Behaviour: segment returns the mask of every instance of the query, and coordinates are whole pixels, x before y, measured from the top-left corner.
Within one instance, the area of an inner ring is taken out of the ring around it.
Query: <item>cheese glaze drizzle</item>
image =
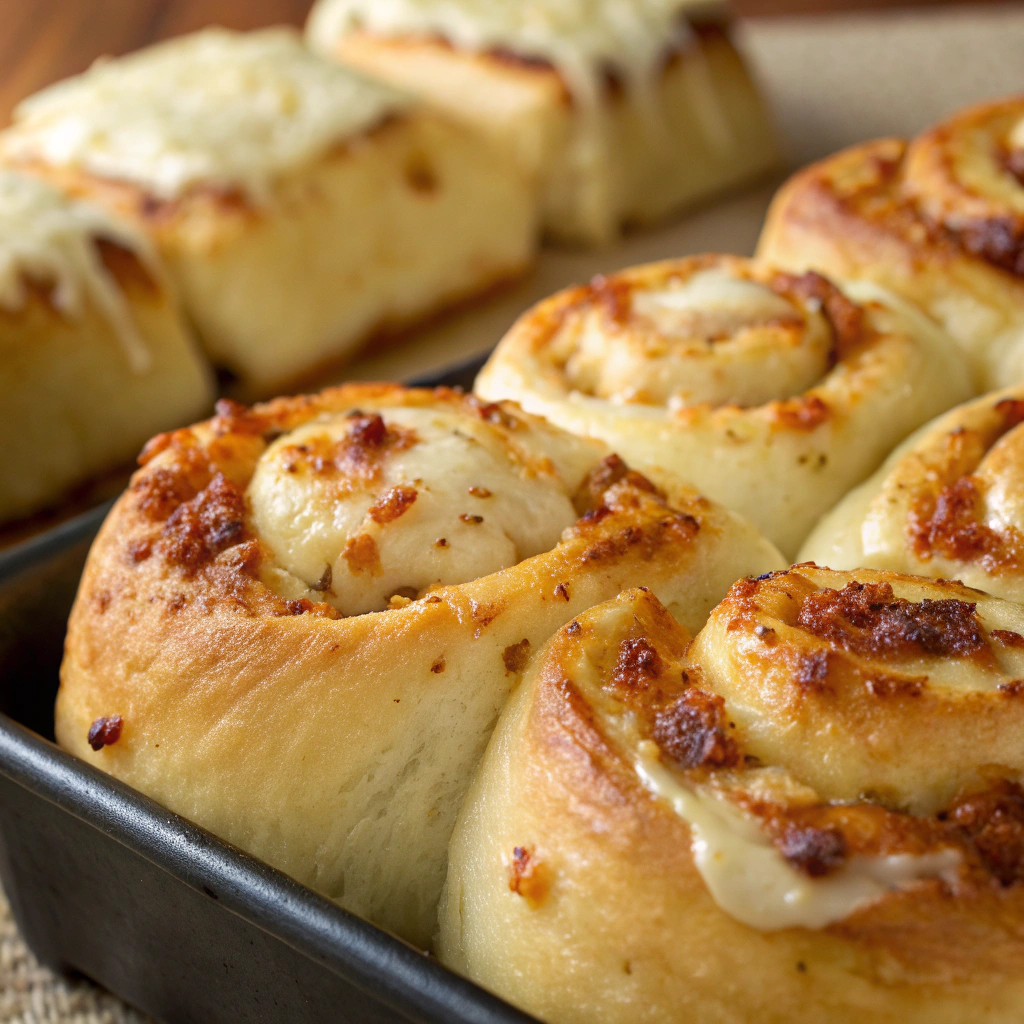
[[[632,85],[654,76],[668,50],[689,40],[689,32],[684,16],[686,10],[698,5],[692,0],[326,0],[315,7],[308,31],[312,45],[328,51],[335,40],[353,30],[363,29],[382,35],[440,35],[459,48],[477,52],[502,48],[521,56],[546,60],[561,73],[573,94],[583,100],[595,100],[603,72],[610,68],[623,73]]]
[[[25,307],[31,283],[49,288],[49,300],[60,314],[71,319],[82,317],[88,304],[94,306],[109,322],[134,373],[146,372],[152,359],[139,334],[118,283],[106,267],[97,248],[97,240],[108,240],[132,252],[155,279],[162,279],[156,258],[146,240],[125,224],[114,220],[99,208],[69,198],[42,181],[11,170],[0,170],[0,308],[16,313]]]
[[[949,848],[916,855],[898,854],[853,857],[829,878],[811,878],[794,868],[771,843],[755,820],[712,792],[686,786],[658,760],[657,745],[644,740],[635,768],[640,779],[653,794],[666,800],[690,826],[692,851],[695,865],[711,895],[721,909],[740,922],[764,932],[793,927],[820,929],[839,921],[886,894],[930,878],[953,880],[962,860],[958,851]]]

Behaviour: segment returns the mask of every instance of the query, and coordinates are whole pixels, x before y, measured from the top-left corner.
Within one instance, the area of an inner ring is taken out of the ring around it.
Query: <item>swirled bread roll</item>
[[[415,105],[409,98],[315,56],[287,29],[242,34],[211,30],[163,43],[134,55],[102,63],[21,103],[0,142],[2,157],[130,216],[155,239],[212,359],[239,379],[243,393],[265,395],[329,362],[350,355],[372,335],[401,328],[523,271],[535,252],[536,201],[526,176],[471,132]]]
[[[969,107],[913,140],[886,139],[852,147],[795,175],[778,193],[769,212],[757,253],[792,270],[814,269],[839,276],[872,280],[915,302],[946,327],[970,359],[978,390],[1011,385],[1024,377],[1024,96]]]
[[[311,14],[306,33],[313,48],[415,94],[489,138],[538,181],[547,232],[564,241],[598,243],[613,240],[624,225],[654,222],[691,203],[765,173],[779,159],[773,131],[755,86],[729,37],[722,5],[679,0],[530,0],[319,0]]]
[[[878,466],[890,449],[921,423],[971,395],[965,369],[952,341],[923,315],[868,283],[838,286],[815,273],[792,275],[740,257],[709,255],[636,267],[557,294],[526,313],[505,337],[477,380],[476,391],[488,399],[508,398],[574,433],[600,438],[646,473],[669,471],[747,517],[791,558],[821,514]]]
[[[571,616],[643,580],[686,622],[696,627],[739,575],[781,565],[779,553],[738,518],[684,488],[668,498],[597,443],[565,434],[507,404],[488,405],[456,392],[407,390],[395,385],[353,385],[308,398],[284,399],[251,409],[224,403],[213,421],[156,439],[129,490],[111,513],[90,555],[70,624],[56,716],[61,745],[348,907],[421,945],[430,944],[454,817],[502,705],[530,656]]]
[[[194,348],[165,275],[145,237],[95,206],[72,200],[35,178],[0,168],[0,434],[0,522],[28,515],[61,499],[69,490],[130,461],[153,433],[185,422],[212,407],[212,376]]]
[[[900,445],[870,479],[850,493],[821,521],[803,545],[799,558],[841,569],[868,566],[942,578],[952,578],[1005,599],[1024,602],[1024,427],[1024,385],[985,395],[929,423]]]
[[[798,565],[791,570],[738,581],[693,642],[651,594],[636,590],[578,616],[553,637],[507,705],[457,822],[440,914],[440,956],[444,962],[551,1024],[781,1021],[794,1022],[1014,1022],[1020,1019],[1024,946],[1024,702],[1024,609],[957,584],[867,570],[847,574]]]

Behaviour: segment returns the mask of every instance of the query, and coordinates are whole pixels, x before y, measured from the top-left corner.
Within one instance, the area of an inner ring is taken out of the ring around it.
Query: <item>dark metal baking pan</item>
[[[52,719],[65,626],[88,548],[108,508],[103,505],[0,555],[0,876],[23,936],[41,961],[62,972],[84,974],[159,1020],[170,1022],[416,1022],[439,1024],[523,1024],[532,1019],[439,965],[434,959],[381,931],[53,745]],[[470,384],[479,360],[422,383]]]

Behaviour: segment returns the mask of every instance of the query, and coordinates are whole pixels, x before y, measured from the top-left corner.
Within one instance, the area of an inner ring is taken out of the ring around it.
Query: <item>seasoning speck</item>
[[[87,738],[89,745],[94,751],[98,751],[117,742],[121,735],[123,727],[123,718],[119,715],[99,717],[92,724],[89,730]]]

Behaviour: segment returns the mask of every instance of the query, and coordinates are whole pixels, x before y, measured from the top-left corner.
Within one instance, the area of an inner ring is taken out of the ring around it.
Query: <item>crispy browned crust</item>
[[[914,208],[900,193],[900,175],[907,143],[899,139],[885,139],[850,147],[797,173],[779,189],[770,207],[758,246],[758,255],[787,265],[800,258],[801,246],[806,247],[806,261],[821,266],[825,263],[818,250],[828,252],[828,269],[837,276],[853,276],[864,261],[885,259],[899,265],[905,262],[910,270],[919,270],[926,260],[948,261],[958,256],[958,249],[944,233],[933,231],[919,219]]]
[[[1024,167],[1024,150],[1011,145],[1008,134],[1024,115],[1024,95],[969,106],[915,139],[908,148],[904,168],[905,192],[925,222],[947,232],[964,251],[1018,276],[1024,276],[1024,215],[988,190],[1009,184],[1020,189]],[[984,181],[965,179],[959,163],[967,156],[982,161]]]
[[[258,569],[265,553],[246,525],[245,489],[258,457],[273,439],[322,413],[394,401],[407,405],[468,407],[484,418],[500,416],[502,423],[516,429],[515,407],[482,402],[453,390],[413,391],[391,384],[353,384],[298,398],[283,398],[251,409],[229,400],[218,402],[218,416],[206,424],[157,436],[140,456],[141,468],[104,530],[114,547],[92,561],[104,581],[96,600],[108,617],[119,593],[132,600],[144,578],[152,602],[160,592],[173,618],[198,602],[204,616],[213,602],[232,615],[311,615],[339,618],[331,605],[284,601],[258,581]],[[701,526],[692,515],[670,509],[662,495],[639,474],[610,475],[603,467],[598,478],[609,480],[608,486],[625,483],[635,495],[629,500],[638,515],[616,513],[588,490],[584,502],[590,506],[575,528],[576,543],[568,544],[562,564],[568,578],[585,568],[597,569],[639,549],[650,560],[666,545],[696,535]],[[350,471],[372,458],[376,447],[388,444],[388,434],[378,438],[369,432],[380,416],[369,417],[367,432],[352,434],[357,441],[367,435],[360,448],[323,454],[320,463],[330,459]],[[87,602],[95,581],[87,577],[80,603]],[[301,457],[319,459],[315,452]]]
[[[791,744],[788,764],[797,775],[830,799],[853,800],[870,789],[876,802],[891,808],[942,809],[957,792],[978,782],[976,773],[987,764],[1003,765],[1012,774],[1024,767],[1015,738],[1024,726],[1024,714],[1011,669],[1009,633],[1021,632],[1016,607],[954,582],[922,579],[874,570],[845,573],[801,566],[762,581],[739,581],[713,615],[697,643],[698,657],[719,691],[768,717],[752,752],[773,758]],[[990,631],[981,617],[1006,613],[1018,626]],[[958,685],[932,678],[941,670],[954,674]]]
[[[978,416],[972,424],[953,427],[928,454],[928,472],[917,480],[905,531],[907,545],[917,558],[927,561],[934,557],[974,564],[996,577],[1024,572],[1024,537],[1012,524],[998,529],[984,521],[982,502],[990,484],[976,474],[982,460],[1000,440],[1024,422],[1024,398],[996,395],[987,414]]]
[[[1023,151],[1001,152],[1008,119],[1024,117],[1024,98],[1013,98],[968,109],[913,140],[884,139],[853,146],[799,172],[780,189],[770,206],[757,247],[758,256],[793,269],[815,268],[839,278],[870,280],[915,303],[947,329],[969,358],[977,392],[1006,386],[1019,380],[1024,330],[1024,218],[1005,197],[1008,189],[1024,195],[1019,174],[1024,167]]]
[[[1006,600],[1020,602],[1024,567],[1024,532],[1019,525],[1022,505],[1020,467],[1024,433],[1024,391],[1020,384],[988,393],[939,417],[895,450],[873,478],[844,499],[823,522],[805,546],[801,556],[843,569],[865,564],[936,577],[956,578]]]
[[[958,261],[981,262],[1007,286],[1018,287],[1024,268],[1024,218],[960,179],[954,162],[957,153],[975,142],[972,133],[985,131],[989,125],[1024,115],[1024,97],[1014,97],[965,109],[914,140],[883,139],[850,147],[795,174],[778,192],[769,211],[758,247],[759,255],[787,264],[806,263],[843,276],[860,276],[870,263],[883,264],[877,273],[867,275],[883,281],[886,264],[895,276],[934,272],[955,273]],[[992,173],[1016,178],[1009,155],[993,162]]]

